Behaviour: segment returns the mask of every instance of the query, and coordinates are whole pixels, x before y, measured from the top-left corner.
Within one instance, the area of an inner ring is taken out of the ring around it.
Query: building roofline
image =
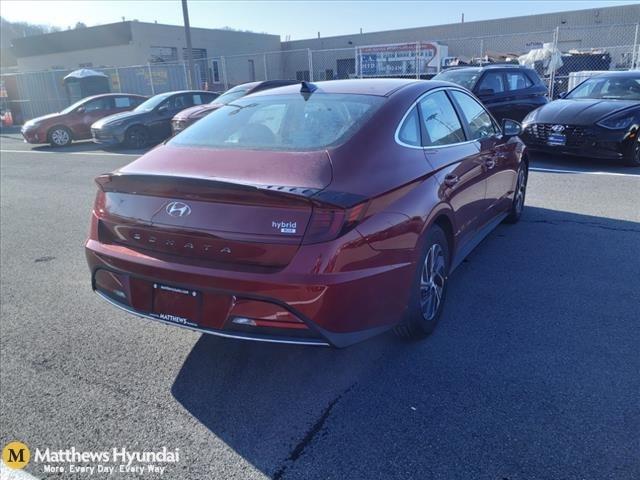
[[[503,20],[505,21],[535,17],[555,15],[572,14],[592,11],[603,10],[617,9],[621,8],[639,6],[639,4],[630,4],[628,5],[616,5],[604,7],[573,10],[566,10],[555,12],[550,12],[525,15],[521,15],[509,17],[502,17],[480,20],[431,25],[421,25],[396,29],[383,30],[379,30],[368,32],[363,32],[363,35],[372,35],[390,32],[396,32],[400,33],[418,29],[433,28],[445,28],[454,26],[469,25],[475,26],[475,25],[498,20]],[[294,40],[283,41],[282,44],[291,44],[297,42],[307,42],[317,40],[338,39],[351,37],[361,35],[358,33],[335,35],[324,37],[312,37]]]

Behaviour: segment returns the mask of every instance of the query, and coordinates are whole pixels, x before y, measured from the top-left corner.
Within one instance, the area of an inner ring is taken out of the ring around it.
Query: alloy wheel
[[[69,142],[70,138],[69,133],[64,129],[55,129],[51,134],[51,139],[53,143],[59,146],[64,146]]]
[[[431,246],[426,256],[421,277],[420,290],[420,302],[422,314],[425,320],[430,321],[434,320],[436,316],[441,303],[446,279],[446,269],[444,253],[442,247],[436,243]]]
[[[527,173],[525,168],[520,168],[518,174],[516,190],[515,195],[515,209],[518,214],[522,211],[524,204],[524,200],[526,191],[527,177]]]

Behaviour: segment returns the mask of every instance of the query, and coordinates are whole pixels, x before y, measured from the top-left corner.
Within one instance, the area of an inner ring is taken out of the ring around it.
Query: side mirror
[[[563,92],[559,94],[558,97],[559,98],[561,99],[566,97],[568,93],[569,92]]]
[[[518,122],[514,120],[508,119],[502,119],[502,127],[503,135],[508,138],[520,135],[522,132],[522,125]]]
[[[478,91],[478,95],[482,96],[485,95],[491,95],[495,93],[495,92],[493,89],[489,88],[487,89],[481,89]]]
[[[169,108],[168,104],[164,104],[160,106],[159,106],[157,110],[157,111],[159,114],[166,113],[169,109]]]
[[[86,112],[86,108],[83,106],[81,106],[76,109],[76,112],[81,114]]]

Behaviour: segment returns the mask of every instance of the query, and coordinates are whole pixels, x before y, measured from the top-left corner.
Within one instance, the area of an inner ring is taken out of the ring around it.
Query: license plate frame
[[[150,315],[158,319],[185,326],[192,327],[199,327],[200,323],[202,308],[203,295],[201,291],[185,288],[157,283],[153,283],[153,289]]]

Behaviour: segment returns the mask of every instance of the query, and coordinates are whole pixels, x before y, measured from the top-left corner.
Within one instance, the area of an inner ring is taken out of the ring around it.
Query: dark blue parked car
[[[474,93],[490,111],[498,121],[508,118],[521,122],[529,112],[548,103],[547,88],[536,72],[532,69],[516,65],[496,64],[479,67],[463,67],[447,69],[434,77],[435,80],[447,81],[461,85]]]

